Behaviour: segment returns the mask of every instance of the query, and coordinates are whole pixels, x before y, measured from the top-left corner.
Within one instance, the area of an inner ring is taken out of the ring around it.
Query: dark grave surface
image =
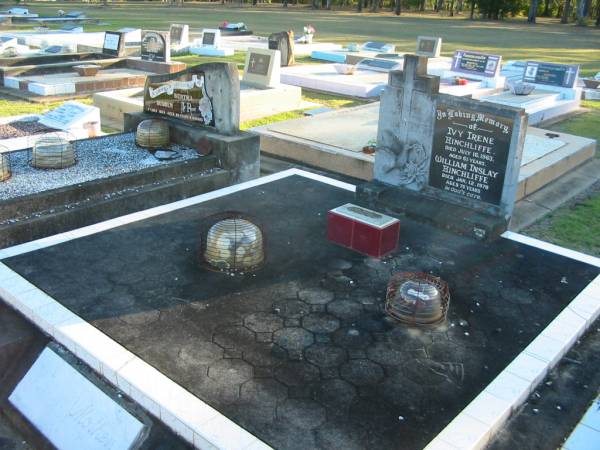
[[[273,447],[283,449],[324,448],[417,449],[425,446],[600,272],[597,268],[506,239],[484,244],[403,218],[398,253],[382,261],[368,258],[326,241],[326,211],[355,199],[353,193],[296,175],[176,211],[2,261],[8,266],[168,376]],[[252,274],[232,276],[200,268],[200,228],[206,216],[235,209],[255,216],[265,231],[267,259],[263,269]],[[448,281],[452,298],[447,325],[432,329],[410,329],[387,318],[382,309],[389,275],[399,271],[429,271]]]
[[[28,136],[32,135],[57,131],[42,124],[37,121],[26,121],[17,121],[4,124],[0,124],[0,139],[4,139]]]

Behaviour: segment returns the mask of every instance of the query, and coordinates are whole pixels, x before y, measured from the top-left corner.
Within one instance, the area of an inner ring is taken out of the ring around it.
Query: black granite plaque
[[[211,46],[213,46],[215,41],[215,33],[213,32],[206,32],[204,33],[203,34],[202,41],[202,45]]]
[[[141,59],[147,61],[166,62],[170,62],[170,46],[168,34],[154,31],[142,31],[141,54]]]
[[[440,103],[436,108],[433,142],[429,173],[429,186],[454,194],[458,197],[466,198],[500,206],[513,128],[512,121],[506,118],[468,108],[458,108]]]
[[[144,94],[144,112],[154,113],[191,121],[205,125],[214,126],[214,113],[212,101],[207,94],[205,85],[206,81],[204,72],[193,67],[175,74],[152,76],[147,77]]]
[[[254,74],[263,76],[267,76],[268,74],[271,57],[270,55],[255,53],[251,53],[249,59],[247,71],[251,74]]]
[[[571,65],[537,62],[529,61],[526,65],[523,78],[523,81],[534,83],[561,87],[572,88],[576,82],[579,70],[579,65]]]

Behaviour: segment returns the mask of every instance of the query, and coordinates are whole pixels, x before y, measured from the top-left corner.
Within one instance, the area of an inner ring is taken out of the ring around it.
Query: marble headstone
[[[215,62],[198,65],[173,74],[147,76],[144,92],[144,112],[164,116],[168,116],[190,122],[196,125],[213,127],[222,134],[234,134],[239,132],[240,106],[240,85],[239,76],[236,66],[232,63]]]
[[[404,70],[390,72],[388,85],[381,96],[377,141],[377,150],[374,163],[374,178],[379,182],[438,202],[454,204],[487,215],[509,221],[513,209],[527,121],[525,110],[439,93],[439,77],[427,75],[427,58],[405,54]]]
[[[248,48],[246,55],[246,59],[243,78],[243,82],[260,87],[274,87],[280,84],[280,54],[278,50],[263,49],[255,48]]]

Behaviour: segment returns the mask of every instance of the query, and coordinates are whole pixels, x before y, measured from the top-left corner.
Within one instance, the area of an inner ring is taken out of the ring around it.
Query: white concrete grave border
[[[96,371],[197,448],[250,450],[269,449],[269,446],[170,379],[65,307],[4,264],[0,262],[0,297],[85,362]],[[427,445],[426,450],[450,450],[483,449],[510,416],[526,399],[537,385],[557,363],[600,314],[600,276],[597,276],[475,399],[445,428]],[[9,257],[33,251],[173,211],[295,175],[302,176],[352,192],[357,188],[353,185],[298,169],[289,170],[172,203],[152,208],[38,240],[0,250],[0,260]],[[560,247],[512,232],[506,232],[502,237],[599,267],[600,259]]]

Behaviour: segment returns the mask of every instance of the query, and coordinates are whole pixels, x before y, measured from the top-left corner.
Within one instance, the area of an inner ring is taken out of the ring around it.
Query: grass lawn
[[[547,128],[555,131],[565,133],[596,139],[600,144],[600,102],[596,101],[582,101],[582,107],[588,109],[588,112],[560,122]],[[596,157],[600,157],[598,153]]]
[[[377,40],[393,42],[399,51],[414,51],[418,35],[437,35],[444,39],[442,54],[450,57],[455,49],[468,48],[502,55],[505,60],[516,59],[536,59],[549,61],[582,64],[582,74],[587,75],[600,71],[600,29],[592,27],[577,27],[573,25],[561,25],[554,19],[539,18],[537,25],[528,25],[524,19],[507,20],[502,22],[482,21],[470,21],[462,17],[444,17],[432,14],[422,15],[406,14],[395,16],[388,12],[376,14],[365,13],[360,15],[349,11],[324,11],[295,7],[285,9],[278,5],[256,7],[244,6],[225,6],[218,4],[201,4],[182,7],[140,2],[114,5],[105,8],[97,5],[58,2],[46,3],[27,2],[26,6],[36,13],[54,15],[59,10],[82,10],[89,16],[100,20],[102,24],[86,26],[87,30],[118,29],[124,27],[138,27],[148,29],[167,29],[171,23],[185,23],[198,31],[205,27],[214,28],[225,20],[232,22],[245,22],[256,34],[265,35],[286,29],[301,33],[304,25],[311,23],[317,29],[316,40],[344,43]]]

